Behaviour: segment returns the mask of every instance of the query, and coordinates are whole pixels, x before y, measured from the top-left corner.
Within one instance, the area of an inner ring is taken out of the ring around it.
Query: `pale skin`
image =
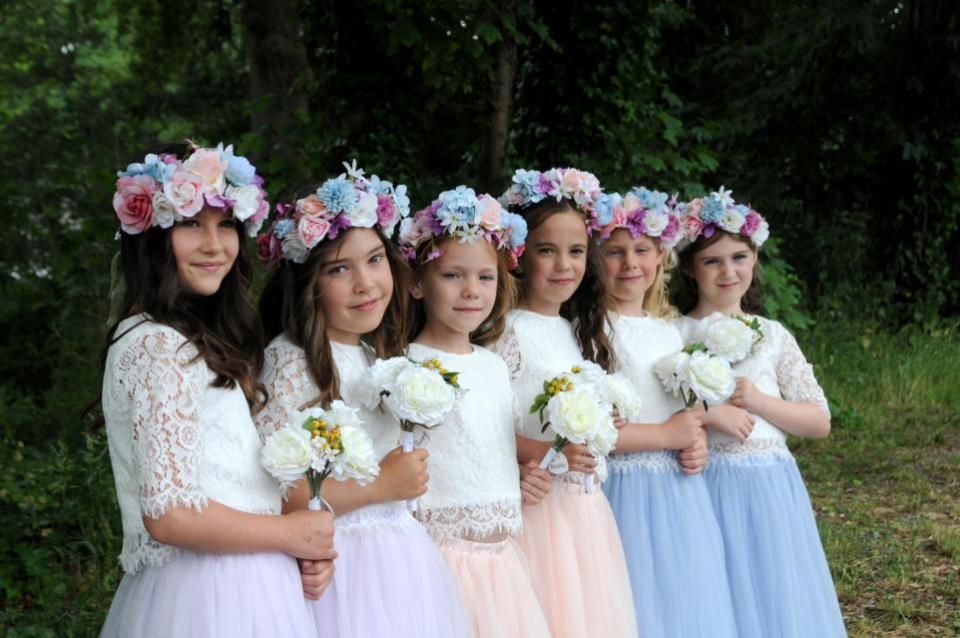
[[[298,558],[331,563],[337,557],[333,545],[334,524],[331,513],[305,511],[276,515],[258,515],[239,511],[211,500],[201,512],[182,505],[171,507],[159,518],[143,517],[144,524],[151,537],[163,544],[203,553],[231,553],[282,552]],[[184,291],[194,294],[207,296],[215,294],[235,263],[240,241],[235,221],[218,209],[208,207],[192,218],[178,223],[171,229],[171,244],[177,264],[178,282]],[[304,588],[306,596],[308,586],[305,581]]]
[[[641,317],[647,316],[644,304],[646,293],[654,283],[662,266],[666,254],[659,243],[643,234],[633,237],[627,229],[621,228],[613,231],[602,245],[601,254],[604,265],[604,285],[612,301],[615,311],[624,316]],[[691,475],[701,472],[707,460],[707,447],[704,429],[705,413],[699,409],[677,413],[661,424],[626,423],[618,414],[614,424],[620,429],[616,450],[621,453],[662,449],[679,450],[678,459],[685,474]]]
[[[741,301],[752,283],[757,257],[755,249],[748,241],[724,233],[722,239],[693,255],[691,276],[697,281],[698,302],[689,314],[692,318],[703,319],[716,311],[731,316],[742,315]],[[760,416],[788,433],[807,438],[824,438],[830,434],[830,418],[819,406],[809,403],[792,402],[763,393],[746,377],[738,377],[735,391],[728,401],[729,405],[709,409],[708,424],[730,432],[731,428],[743,432],[742,421],[752,413]],[[739,421],[741,428],[734,426]]]

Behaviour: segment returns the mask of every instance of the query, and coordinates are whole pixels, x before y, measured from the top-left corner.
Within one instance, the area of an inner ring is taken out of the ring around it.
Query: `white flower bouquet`
[[[735,378],[729,362],[725,359],[710,352],[704,343],[698,342],[689,345],[680,351],[662,358],[654,366],[655,371],[668,393],[680,396],[687,408],[693,407],[697,400],[703,401],[705,408],[711,403],[721,403],[731,396],[735,388]]]
[[[709,352],[725,360],[732,365],[745,359],[753,353],[763,337],[759,321],[756,317],[749,320],[743,317],[730,317],[717,312],[707,318],[703,342]]]
[[[291,413],[287,425],[268,436],[261,451],[261,465],[286,488],[306,476],[311,490],[309,510],[322,510],[321,483],[331,474],[336,480],[354,479],[363,486],[380,474],[372,440],[363,429],[357,411],[338,400],[333,402],[328,409],[312,408]]]
[[[415,426],[431,428],[443,423],[453,410],[461,394],[457,373],[446,370],[438,359],[434,358],[421,362],[405,357],[394,357],[386,360],[377,360],[370,369],[364,402],[371,410],[382,402],[384,407],[398,418],[401,426],[401,442],[405,453],[412,452],[415,446],[413,432]],[[410,511],[416,511],[416,500],[410,499],[407,506]]]

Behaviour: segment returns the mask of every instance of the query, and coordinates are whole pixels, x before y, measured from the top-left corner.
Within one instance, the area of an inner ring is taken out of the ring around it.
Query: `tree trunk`
[[[495,76],[490,87],[490,97],[491,111],[486,134],[486,154],[483,181],[486,191],[497,196],[506,186],[507,168],[507,149],[514,84],[516,73],[518,53],[516,39],[503,27],[501,40],[497,43]],[[505,17],[504,22],[515,24],[516,0],[501,0],[498,4],[498,14]]]

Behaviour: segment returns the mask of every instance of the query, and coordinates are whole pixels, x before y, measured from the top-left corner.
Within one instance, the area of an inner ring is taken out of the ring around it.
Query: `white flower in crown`
[[[258,210],[262,199],[260,187],[253,184],[242,186],[227,186],[225,193],[226,197],[234,201],[233,208],[234,215],[239,221],[244,221],[253,216]]]
[[[351,211],[344,212],[344,216],[350,221],[351,226],[363,228],[372,228],[377,222],[377,207],[378,203],[376,194],[364,191],[359,191],[357,195],[357,203],[355,208]]]
[[[736,210],[731,208],[724,209],[720,222],[720,227],[731,233],[737,234],[745,222],[745,217]]]
[[[722,184],[719,189],[714,194],[720,201],[724,207],[729,207],[734,205],[734,201],[732,197],[732,190],[725,190]]]

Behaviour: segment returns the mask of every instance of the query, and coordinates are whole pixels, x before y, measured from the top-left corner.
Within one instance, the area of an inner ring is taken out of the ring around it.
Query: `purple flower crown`
[[[597,232],[611,221],[605,212],[597,210],[595,203],[602,193],[602,189],[596,176],[588,172],[573,168],[553,168],[545,172],[521,169],[516,170],[512,179],[512,184],[501,196],[499,200],[503,206],[521,210],[552,197],[559,201],[567,199],[584,214],[589,235]]]
[[[748,206],[736,204],[731,195],[733,191],[725,190],[722,185],[719,190],[706,197],[694,199],[679,205],[678,212],[683,233],[679,248],[681,250],[693,243],[702,235],[709,238],[719,230],[744,237],[758,248],[770,237],[769,224],[758,212]]]

